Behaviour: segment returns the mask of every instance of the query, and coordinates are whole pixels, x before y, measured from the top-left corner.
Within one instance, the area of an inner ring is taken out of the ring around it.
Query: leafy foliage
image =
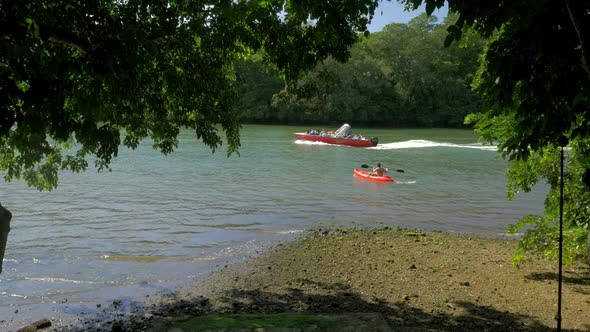
[[[459,13],[456,22],[448,27],[447,43],[461,39],[465,26],[469,26],[486,36],[494,37],[486,47],[481,68],[474,84],[475,89],[483,96],[490,115],[513,113],[514,127],[511,136],[502,143],[501,150],[511,158],[527,158],[529,151],[555,143],[560,136],[567,135],[570,139],[589,136],[588,110],[590,103],[590,96],[588,86],[590,79],[590,70],[588,65],[589,47],[584,37],[590,35],[590,3],[583,1],[539,0],[518,0],[509,2],[498,0],[488,1],[484,3],[448,0],[449,13]],[[403,0],[407,7],[416,9],[425,3],[428,12],[443,6],[444,0]]]
[[[222,145],[221,129],[225,134],[229,155],[239,149],[239,120],[234,110],[236,95],[233,66],[235,61],[263,49],[269,61],[288,79],[293,79],[301,70],[315,66],[320,60],[330,56],[341,61],[349,56],[348,48],[357,38],[358,32],[364,32],[377,4],[377,0],[341,1],[339,6],[331,2],[298,0],[236,1],[205,0],[201,1],[172,0],[166,1],[131,0],[57,1],[8,0],[0,2],[0,166],[6,180],[24,178],[28,184],[45,191],[56,187],[60,170],[82,171],[88,167],[88,158],[94,157],[99,170],[108,168],[120,145],[135,148],[141,139],[151,138],[154,147],[167,155],[178,145],[177,136],[181,127],[192,128],[200,139],[214,151]]]
[[[554,259],[558,258],[560,179],[560,147],[553,144],[540,149],[531,150],[526,159],[519,159],[515,158],[509,162],[507,193],[509,199],[514,199],[520,191],[527,192],[531,191],[535,185],[541,181],[545,181],[549,184],[550,189],[545,201],[545,208],[543,216],[530,215],[524,217],[508,229],[509,233],[515,234],[524,231],[513,259],[515,264],[521,264],[526,258],[527,253],[537,254],[548,259]],[[564,239],[564,262],[570,263],[577,258],[587,257],[588,244],[586,240],[588,235],[588,225],[590,221],[590,192],[582,179],[590,165],[590,140],[578,138],[571,142],[569,148],[565,150],[564,156],[567,166],[564,171],[564,210],[563,217]],[[514,126],[515,121],[510,114],[492,116],[480,113],[468,115],[466,122],[473,123],[482,140],[489,143],[495,143],[502,147],[505,140],[510,139]]]
[[[484,4],[471,4],[449,1],[449,10],[461,13],[456,25],[467,24],[484,33],[493,37],[486,47],[481,68],[473,86],[483,97],[490,115],[513,113],[513,130],[500,148],[509,158],[526,158],[529,152],[555,143],[559,137],[565,135],[572,139],[589,136],[587,117],[590,104],[589,91],[590,72],[587,65],[588,47],[580,37],[590,35],[590,6],[587,2],[546,0],[521,0],[508,2],[489,1]]]
[[[543,154],[535,153],[527,160],[513,161],[508,174],[509,178],[509,192],[513,195],[516,190],[520,189],[526,191],[530,190],[533,184],[543,178],[547,179],[551,188],[546,200],[544,216],[527,216],[511,227],[510,232],[515,233],[525,228],[525,232],[516,252],[514,259],[515,263],[520,263],[525,257],[526,252],[538,253],[546,258],[556,259],[558,254],[560,185],[559,168],[559,153],[557,147],[550,147],[545,150]],[[567,162],[568,166],[567,171],[564,175],[564,209],[563,213],[564,259],[566,263],[570,263],[574,259],[587,256],[587,231],[590,218],[590,194],[581,181],[581,177],[586,167],[590,166],[584,158],[577,154],[569,156]],[[587,141],[583,143],[577,141],[572,144],[578,150],[580,144],[587,145]]]

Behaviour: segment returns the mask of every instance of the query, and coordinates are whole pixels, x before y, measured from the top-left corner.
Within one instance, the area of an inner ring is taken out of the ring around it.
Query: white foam
[[[414,184],[416,183],[415,179],[414,181],[399,181],[395,180],[396,183],[399,184]]]
[[[52,277],[25,277],[24,280],[35,281],[53,283],[59,282],[62,283],[85,284],[102,284],[106,282],[84,281],[86,280],[76,280],[64,278]]]
[[[487,145],[483,145],[478,143],[472,144],[459,144],[440,142],[436,142],[425,140],[410,140],[406,141],[380,144],[375,147],[371,147],[367,149],[384,150],[404,149],[413,148],[445,147],[462,148],[483,150],[488,151],[497,151],[497,146]]]
[[[329,144],[324,142],[316,141],[298,140],[297,141],[296,139],[295,144],[306,145],[332,145],[334,144]]]

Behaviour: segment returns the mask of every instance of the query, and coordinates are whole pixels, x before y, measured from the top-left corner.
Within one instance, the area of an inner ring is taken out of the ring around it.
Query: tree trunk
[[[582,176],[582,181],[584,185],[587,192],[590,192],[590,168],[587,168],[584,172]],[[587,232],[588,230],[587,239],[587,255],[588,253],[587,261],[590,266],[590,222],[587,226]]]
[[[10,229],[10,222],[12,215],[10,211],[5,208],[0,204],[0,274],[2,271],[2,265],[6,246],[7,242],[8,233]]]

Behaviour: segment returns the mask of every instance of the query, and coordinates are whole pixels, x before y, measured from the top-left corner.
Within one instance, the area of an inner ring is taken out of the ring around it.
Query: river
[[[297,141],[292,133],[311,129],[302,127],[245,125],[242,129],[240,154],[227,157],[224,147],[213,153],[189,131],[181,131],[179,146],[173,154],[164,156],[151,148],[150,142],[144,142],[134,151],[123,148],[112,164],[112,171],[98,173],[94,168],[80,174],[62,173],[58,188],[51,192],[40,192],[20,182],[1,183],[0,202],[13,213],[3,272],[0,276],[0,330],[13,330],[40,318],[51,318],[55,326],[98,314],[114,300],[136,305],[148,297],[163,296],[229,262],[244,259],[272,241],[287,240],[311,227],[332,227],[395,226],[503,237],[507,227],[524,215],[542,212],[546,188],[542,186],[511,201],[506,200],[506,161],[498,157],[495,148],[478,144],[473,131],[444,129],[414,130],[353,128],[353,132],[379,137],[379,146],[372,148],[356,148]],[[352,173],[353,168],[379,162],[393,171],[394,183],[374,183],[355,178]]]

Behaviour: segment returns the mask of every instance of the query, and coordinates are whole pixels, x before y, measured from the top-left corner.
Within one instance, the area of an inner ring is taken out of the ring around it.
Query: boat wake
[[[475,149],[487,151],[497,151],[497,146],[491,145],[483,145],[479,143],[467,144],[442,143],[425,140],[408,140],[408,141],[379,144],[375,147],[370,147],[366,149],[383,150],[392,150],[399,149],[418,148],[443,147],[464,148],[471,149]]]

